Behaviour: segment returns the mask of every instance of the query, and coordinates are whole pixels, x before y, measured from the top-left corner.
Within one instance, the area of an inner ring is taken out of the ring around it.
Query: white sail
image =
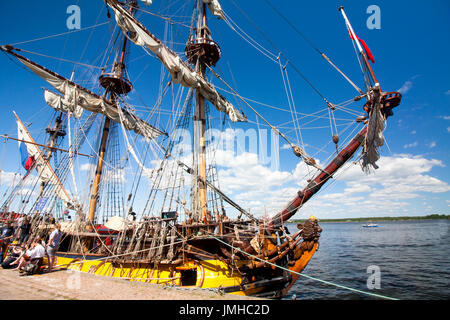
[[[54,191],[59,198],[64,201],[65,205],[70,208],[74,208],[75,206],[67,192],[62,185],[59,179],[44,156],[41,151],[35,143],[33,139],[16,114],[17,119],[18,135],[18,140],[23,140],[18,143],[24,143],[29,156],[34,159],[34,167],[38,173],[41,180],[46,183],[50,183],[54,185]],[[25,143],[30,142],[32,143]]]
[[[47,104],[52,107],[57,111],[65,112],[69,112],[76,118],[80,118],[82,114],[83,110],[79,105],[74,103],[73,95],[70,94],[63,97],[51,91],[44,89],[44,97]]]
[[[201,95],[212,103],[219,111],[224,112],[228,115],[231,121],[236,122],[240,121],[243,122],[247,120],[234,106],[221,95],[217,91],[213,86],[200,75],[193,70],[189,65],[182,61],[180,57],[166,46],[145,28],[121,6],[114,0],[106,0],[107,4],[112,8],[115,14],[115,18],[118,25],[122,30],[135,44],[150,49],[170,72],[173,82],[191,88],[197,89]]]
[[[148,6],[152,4],[152,0],[140,0],[147,6]]]
[[[139,166],[142,170],[143,174],[146,176],[150,179],[152,178],[152,174],[153,170],[148,168],[144,166],[140,160],[131,144],[129,142],[123,123],[123,113],[120,112],[120,110],[119,110],[119,114],[121,122],[120,122],[123,133],[123,136],[125,140],[127,147],[127,149],[133,157]]]
[[[76,96],[76,105],[91,112],[101,113],[113,121],[120,123],[120,119],[118,111],[118,106],[82,87],[61,76],[57,75],[43,67],[30,61],[25,59],[19,55],[13,53],[20,62],[21,62],[36,74],[47,82],[64,95],[62,102],[72,104]],[[122,110],[123,118],[123,124],[127,130],[132,130],[141,135],[147,138],[152,139],[160,136],[163,132],[153,127],[143,120],[125,110]],[[56,103],[54,100],[52,103]],[[76,113],[76,108],[74,110]]]
[[[204,3],[208,4],[208,7],[212,14],[219,18],[220,19],[224,19],[224,16],[222,8],[218,0],[203,0]]]

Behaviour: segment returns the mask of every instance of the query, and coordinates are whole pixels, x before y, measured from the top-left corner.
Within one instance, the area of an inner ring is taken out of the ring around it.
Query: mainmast
[[[197,102],[193,120],[194,120],[194,166],[196,173],[199,177],[194,184],[194,195],[193,199],[194,217],[195,220],[200,220],[206,223],[210,220],[210,216],[208,208],[207,191],[207,187],[205,183],[207,179],[206,152],[205,133],[206,124],[205,103],[205,97],[197,90]],[[201,77],[205,76],[207,66],[215,65],[220,58],[220,48],[211,38],[210,30],[207,26],[206,9],[206,4],[202,1],[198,1],[198,6],[197,26],[193,35],[191,35],[185,49],[185,52],[189,62],[196,66],[196,71]]]
[[[111,73],[102,73],[98,80],[100,84],[105,90],[104,96],[106,99],[109,95],[109,100],[115,105],[119,96],[126,94],[132,90],[132,85],[129,80],[123,77],[123,71],[125,68],[124,62],[126,53],[127,41],[127,37],[122,35],[123,42],[119,59],[115,58]],[[98,158],[96,166],[95,175],[91,191],[88,215],[88,221],[93,225],[99,197],[99,189],[106,151],[106,147],[109,133],[111,120],[105,116],[104,121],[100,145],[98,152]],[[135,0],[130,0],[128,10],[132,15],[136,9],[137,4]],[[90,230],[90,225],[86,227]]]

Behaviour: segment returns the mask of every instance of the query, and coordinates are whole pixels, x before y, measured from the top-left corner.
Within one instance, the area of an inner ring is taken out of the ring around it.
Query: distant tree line
[[[394,221],[417,220],[427,220],[446,219],[450,219],[450,215],[440,214],[433,214],[425,216],[408,216],[386,217],[365,217],[355,218],[333,219],[322,219],[318,218],[319,222],[358,222],[381,221]],[[293,220],[289,220],[288,222],[295,223],[303,222],[307,219],[297,219]]]

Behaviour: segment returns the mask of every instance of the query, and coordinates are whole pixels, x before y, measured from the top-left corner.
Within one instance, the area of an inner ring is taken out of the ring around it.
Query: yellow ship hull
[[[239,295],[245,295],[249,296],[264,292],[278,291],[284,295],[297,279],[300,272],[305,268],[317,249],[318,243],[315,243],[311,250],[305,251],[293,266],[289,267],[290,272],[285,271],[285,275],[259,281],[243,283],[243,278],[237,270],[233,270],[225,263],[219,260],[212,260],[190,261],[176,266],[162,263],[156,265],[152,263],[126,263],[110,262],[101,257],[92,255],[87,255],[83,256],[78,254],[60,253],[57,254],[57,263],[60,267],[96,275],[155,284],[169,285],[187,288],[218,289],[224,292]],[[187,271],[192,273],[194,282],[185,281]],[[269,268],[275,269],[276,267],[268,265]]]

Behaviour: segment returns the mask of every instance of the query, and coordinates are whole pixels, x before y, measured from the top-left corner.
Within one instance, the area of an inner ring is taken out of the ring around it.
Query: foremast
[[[47,127],[46,130],[50,137],[50,141],[48,143],[48,152],[46,156],[45,155],[45,160],[49,163],[55,149],[54,148],[57,143],[57,139],[60,137],[64,137],[66,134],[62,127],[62,112],[60,112],[55,120],[55,122],[54,127]],[[41,182],[40,189],[38,197],[36,201],[37,204],[41,198],[44,192],[44,189],[46,185],[46,182],[42,181]]]
[[[41,187],[38,199],[36,202],[41,198],[43,193],[43,189],[46,184],[50,182],[56,185],[56,194],[65,202],[66,206],[70,206],[71,208],[76,209],[77,205],[71,198],[68,193],[63,186],[61,182],[50,165],[49,160],[50,152],[45,156],[42,152],[38,146],[40,146],[34,140],[28,131],[26,127],[22,122],[16,113],[13,111],[14,114],[17,120],[18,130],[22,132],[21,136],[25,136],[25,140],[20,139],[16,139],[17,141],[21,141],[27,144],[27,148],[29,153],[34,160],[32,166],[28,171],[24,179],[28,176],[29,173],[33,168],[36,169],[39,174],[41,181]],[[7,203],[5,207],[7,207],[11,197],[14,195],[14,191],[6,202]],[[52,147],[53,150],[57,148]]]

